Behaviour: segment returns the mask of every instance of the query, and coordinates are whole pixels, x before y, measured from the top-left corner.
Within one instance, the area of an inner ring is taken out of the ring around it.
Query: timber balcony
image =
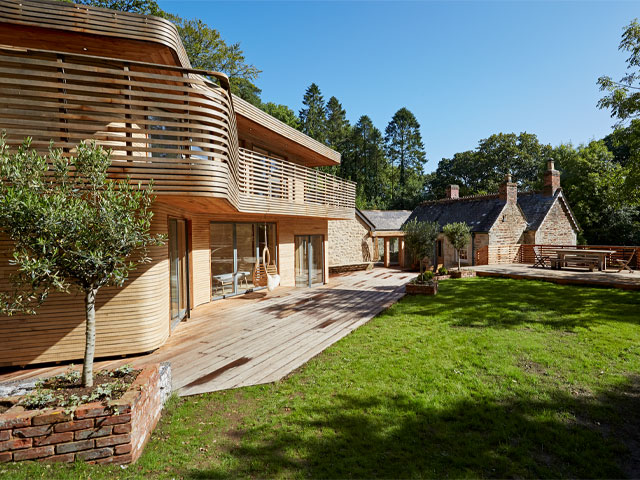
[[[152,181],[155,194],[223,198],[240,212],[281,214],[333,218],[352,218],[355,204],[355,184],[307,167],[239,148],[235,113],[227,79],[224,75],[181,67],[43,50],[0,46],[0,130],[6,131],[8,143],[14,146],[21,143],[26,136],[33,137],[32,146],[45,153],[51,144],[71,156],[80,140],[93,140],[111,150],[111,178],[130,178],[131,182],[145,185]]]

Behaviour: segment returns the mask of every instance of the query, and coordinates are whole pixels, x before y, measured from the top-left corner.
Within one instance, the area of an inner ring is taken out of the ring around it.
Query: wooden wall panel
[[[102,287],[97,295],[96,318],[96,356],[101,357],[137,353],[153,350],[163,344],[169,334],[169,270],[167,246],[150,248],[151,263],[139,266],[131,275],[123,288]],[[20,315],[0,318],[0,366],[19,365],[81,359],[84,351],[84,302],[82,294],[75,293],[69,294],[55,293],[39,308],[37,315]],[[6,237],[0,242],[0,289],[10,292],[9,275],[13,271],[8,261],[11,244]],[[159,209],[154,216],[152,227],[154,233],[167,233],[166,211]]]

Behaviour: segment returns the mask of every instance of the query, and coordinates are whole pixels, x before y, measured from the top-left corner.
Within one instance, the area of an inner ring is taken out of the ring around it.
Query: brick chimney
[[[553,196],[557,190],[561,188],[560,181],[560,172],[554,169],[554,160],[549,160],[547,166],[547,170],[544,175],[544,181],[543,192],[544,196]]]
[[[449,199],[458,199],[459,197],[459,186],[457,185],[449,185],[446,189],[446,198]]]
[[[505,178],[505,182],[499,186],[499,198],[509,203],[517,203],[517,184],[512,182],[511,174],[507,174]]]

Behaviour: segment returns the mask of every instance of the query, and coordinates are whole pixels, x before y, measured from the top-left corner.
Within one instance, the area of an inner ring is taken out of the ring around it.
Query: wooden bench
[[[570,266],[583,267],[587,268],[592,272],[599,267],[599,263],[600,263],[598,258],[590,255],[566,255],[563,257],[551,258],[551,265],[553,269],[559,269],[563,267]]]

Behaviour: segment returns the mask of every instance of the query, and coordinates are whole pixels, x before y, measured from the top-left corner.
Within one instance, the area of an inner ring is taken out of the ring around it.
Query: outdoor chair
[[[631,254],[626,260],[622,259],[617,259],[613,260],[612,265],[612,266],[616,267],[620,267],[619,268],[616,273],[618,273],[626,269],[627,270],[631,273],[635,273],[634,272],[630,267],[629,265],[631,261],[634,257],[636,253],[635,249]]]
[[[532,267],[536,267],[547,268],[547,263],[551,264],[551,259],[549,256],[543,255],[540,253],[534,248],[533,250],[535,258],[535,261]]]

